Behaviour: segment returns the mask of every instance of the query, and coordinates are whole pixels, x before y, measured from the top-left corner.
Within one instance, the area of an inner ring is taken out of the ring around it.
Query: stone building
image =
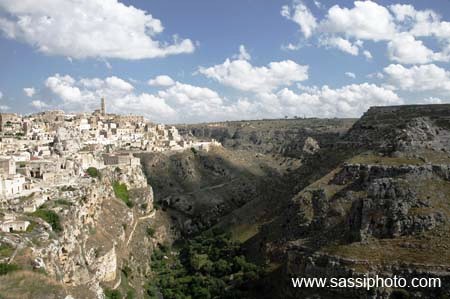
[[[106,166],[125,165],[129,166],[133,166],[140,165],[140,159],[135,157],[130,154],[105,154],[103,155],[104,165]]]
[[[15,216],[13,215],[8,215],[4,217],[4,221],[0,222],[0,231],[5,232],[11,232],[26,231],[26,230],[30,224],[30,222],[28,221],[20,220],[16,220]]]
[[[1,176],[0,174],[0,197],[1,197],[5,198],[14,196],[19,195],[22,193],[24,187],[25,181],[25,177],[21,175],[17,174],[16,175],[8,176]]]
[[[16,163],[14,159],[12,158],[2,158],[4,159],[0,159],[0,175],[2,174],[7,176],[10,175],[15,175],[16,173]]]

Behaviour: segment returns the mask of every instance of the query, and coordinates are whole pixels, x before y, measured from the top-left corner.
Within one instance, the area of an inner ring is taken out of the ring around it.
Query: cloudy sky
[[[100,97],[106,97],[108,112],[141,114],[156,122],[173,123],[285,117],[359,117],[369,106],[417,103],[450,103],[450,0],[382,1],[269,0],[192,0],[0,0],[0,111],[26,113],[55,109],[70,111],[89,111],[99,107]]]

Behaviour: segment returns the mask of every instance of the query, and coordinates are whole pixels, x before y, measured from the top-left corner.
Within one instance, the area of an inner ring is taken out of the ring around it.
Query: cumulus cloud
[[[272,62],[265,66],[258,67],[251,64],[246,60],[242,59],[238,59],[234,60],[226,59],[224,63],[210,67],[200,67],[198,72],[224,85],[229,86],[242,91],[248,91],[260,93],[263,92],[268,92],[283,86],[288,86],[295,82],[303,81],[308,79],[308,66],[304,65],[300,65],[291,60],[286,60],[278,62]]]
[[[286,18],[298,24],[300,28],[300,30],[303,34],[305,38],[309,38],[313,33],[317,26],[316,19],[306,5],[301,1],[295,0],[292,7],[286,5],[282,7],[281,11],[281,15]]]
[[[345,75],[350,78],[354,78],[352,79],[356,78],[356,75],[352,72],[345,72]]]
[[[387,8],[374,2],[369,0],[370,1],[355,1],[353,8],[340,7],[339,5],[335,5],[329,9],[327,14],[321,24],[321,30],[332,33],[342,33],[349,37],[353,37],[357,39],[373,40],[375,41],[386,40],[393,36],[396,31],[393,19]]]
[[[33,97],[33,96],[36,92],[34,88],[32,87],[30,88],[24,88],[23,90],[26,96],[29,97]]]
[[[61,108],[68,111],[90,111],[98,109],[101,97],[105,97],[108,112],[115,113],[132,113],[142,115],[153,121],[164,122],[182,122],[209,121],[217,119],[226,119],[227,115],[238,114],[238,103],[230,104],[225,104],[224,99],[211,89],[177,82],[154,94],[144,93],[137,93],[131,83],[117,77],[109,77],[104,79],[96,78],[84,78],[77,80],[68,75],[55,74],[47,79],[45,83],[47,89],[54,97],[52,103],[35,100],[30,104],[36,109]]]
[[[339,37],[327,37],[323,39],[321,39],[320,44],[329,47],[333,47],[338,49],[349,54],[356,56],[359,54],[359,49],[356,44],[352,44],[351,42],[346,39]]]
[[[162,33],[164,28],[160,20],[155,18],[143,10],[128,6],[116,0],[52,0],[30,1],[1,0],[0,5],[0,11],[4,12],[0,17],[0,30],[9,38],[25,42],[37,48],[40,52],[51,55],[61,55],[80,59],[90,57],[130,59],[139,59],[161,57],[177,54],[193,52],[195,47],[191,39],[181,39],[175,36],[171,42],[157,40],[156,36]]]
[[[3,97],[3,94],[0,90],[0,99],[4,98]]]
[[[407,33],[403,33],[395,36],[388,44],[388,55],[390,60],[405,64],[421,64],[428,63],[435,60],[440,60],[441,56],[442,57],[439,53],[435,53],[430,49],[425,46],[422,41],[414,39],[414,36]]]
[[[230,99],[222,96],[212,89],[179,82],[153,93],[137,93],[134,88],[129,88],[130,83],[120,78],[110,77],[104,79],[98,78],[83,78],[77,80],[68,75],[60,75],[56,74],[46,80],[46,87],[52,96],[49,101],[34,100],[30,104],[37,110],[58,108],[68,111],[91,111],[98,108],[102,97],[106,98],[107,110],[112,113],[132,113],[143,115],[153,121],[171,123],[186,123],[209,121],[266,118],[278,118],[287,115],[291,116],[326,117],[358,117],[371,106],[376,105],[402,104],[402,99],[392,90],[368,83],[347,85],[340,88],[334,89],[327,86],[319,87],[303,87],[299,93],[285,87],[277,91],[269,91],[251,94],[246,97],[241,97]],[[78,97],[75,99],[73,90],[77,90]]]
[[[104,79],[96,78],[84,78],[77,80],[68,75],[62,75],[56,74],[46,79],[45,85],[49,92],[55,96],[56,104],[51,104],[56,108],[61,108],[68,111],[91,111],[98,108],[100,103],[100,98],[105,98],[107,103],[108,111],[115,113],[134,113],[143,115],[149,118],[161,121],[169,119],[174,117],[175,111],[162,98],[146,93],[136,93],[132,84],[118,77],[109,77]],[[36,108],[46,108],[50,107],[50,103],[37,101],[31,104]]]
[[[170,77],[166,75],[160,75],[148,81],[148,83],[149,85],[154,86],[170,86],[175,84],[175,81]]]
[[[327,117],[360,117],[370,106],[377,106],[401,104],[404,102],[395,92],[373,84],[365,83],[361,84],[354,84],[335,89],[325,86],[315,91],[298,94],[286,88],[277,93],[280,104],[286,114],[291,115]]]
[[[51,108],[49,107],[51,106],[46,103],[40,100],[35,100],[31,101],[30,105],[34,108],[38,110],[42,110],[44,109]]]
[[[389,82],[398,89],[410,91],[422,91],[445,92],[450,91],[450,72],[449,72],[442,68],[433,64],[414,66],[408,68],[398,64],[392,64],[383,69]]]
[[[368,50],[363,48],[361,41],[386,42],[388,57],[392,61],[404,64],[424,64],[436,61],[450,62],[450,22],[444,21],[439,14],[431,10],[417,10],[411,5],[397,4],[386,7],[371,0],[365,1],[355,1],[353,7],[342,7],[338,5],[332,6],[321,20],[317,20],[313,15],[306,19],[314,19],[314,30],[310,30],[307,37],[317,36],[319,46],[324,46],[330,48],[335,48],[355,56],[361,53],[368,59],[372,59],[372,55]],[[301,30],[308,27],[293,18],[291,13],[298,4],[295,0],[291,7],[283,5],[282,14],[299,25]],[[437,39],[436,47],[441,49],[433,49],[425,44],[421,38],[429,37]],[[307,7],[301,7],[300,12],[306,11],[310,12]]]
[[[393,13],[396,19],[403,24],[404,30],[408,30],[412,34],[415,36],[434,36],[440,39],[450,39],[450,22],[444,21],[441,20],[441,16],[437,13],[429,9],[423,10],[416,10],[412,5],[400,4],[396,4],[389,7]]]

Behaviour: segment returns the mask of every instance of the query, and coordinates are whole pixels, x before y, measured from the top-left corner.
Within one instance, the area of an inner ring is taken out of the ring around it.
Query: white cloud
[[[240,60],[251,60],[251,56],[247,51],[244,45],[240,45],[239,50],[239,54],[233,56],[232,58]]]
[[[439,98],[433,97],[428,97],[423,100],[424,103],[429,104],[441,104],[445,102],[449,102],[447,101],[445,101]]]
[[[104,60],[105,65],[107,69],[111,70],[112,69],[112,65],[106,60]]]
[[[175,81],[170,77],[166,75],[160,75],[148,81],[148,84],[152,86],[170,86],[175,84]]]
[[[352,37],[358,39],[372,40],[377,41],[390,39],[394,35],[396,31],[392,16],[385,7],[369,0],[367,1],[354,1],[354,7],[350,9],[336,5],[330,8],[324,20],[320,24],[321,30],[330,33],[341,33],[348,37]]]
[[[354,78],[352,79],[356,78],[356,75],[352,72],[345,72],[345,75],[350,78]]]
[[[295,0],[292,7],[286,5],[282,7],[281,11],[281,15],[289,20],[291,20],[299,25],[300,29],[303,34],[305,38],[309,38],[313,33],[317,26],[316,18],[312,14],[308,7],[298,0]]]
[[[328,38],[321,39],[320,44],[325,46],[332,47],[336,48],[342,51],[352,55],[357,56],[359,52],[359,48],[346,39],[339,37],[326,37]]]
[[[407,33],[402,33],[394,37],[388,44],[388,55],[390,60],[405,64],[421,64],[428,63],[435,60],[439,60],[440,56],[438,53],[435,53],[424,45],[422,41],[416,39],[411,35]]]
[[[135,88],[131,84],[124,80],[114,76],[106,78],[105,83],[109,88],[112,88],[118,90],[122,90],[128,92],[132,91]]]
[[[268,92],[283,86],[288,86],[295,82],[299,82],[308,79],[308,66],[298,64],[291,60],[269,63],[268,66],[257,67],[252,65],[246,60],[239,59],[235,60],[226,59],[223,64],[213,66],[208,68],[200,67],[198,72],[224,85],[232,87],[239,90],[255,92],[259,93],[264,92]]]
[[[61,76],[57,73],[56,75],[48,78],[45,83],[46,87],[48,88],[66,102],[78,102],[81,97],[81,92],[79,88],[74,86],[75,80],[71,77],[67,75],[65,76]]]
[[[308,38],[315,34],[318,40],[318,45],[338,49],[355,56],[361,52],[368,60],[372,59],[372,53],[363,47],[362,41],[383,42],[387,43],[387,51],[390,61],[406,64],[424,64],[436,61],[450,62],[450,22],[444,21],[439,14],[431,10],[417,10],[411,5],[396,4],[387,7],[370,0],[365,1],[355,1],[353,7],[342,7],[338,5],[332,6],[322,20],[315,20],[314,30],[309,31]],[[291,17],[291,8],[283,5],[282,14],[298,24],[299,22]],[[427,37],[435,38],[438,42],[429,42],[434,48],[427,46],[421,38]],[[299,11],[309,11],[306,6]],[[300,25],[301,29],[306,26]]]
[[[37,109],[59,108],[69,111],[90,111],[98,109],[101,97],[105,98],[108,112],[115,113],[132,113],[144,116],[153,121],[164,122],[183,122],[210,121],[218,119],[225,119],[233,115],[239,115],[238,105],[243,105],[242,100],[236,103],[228,104],[214,91],[210,89],[177,82],[154,94],[145,93],[136,93],[133,86],[125,80],[115,77],[109,77],[105,79],[95,78],[85,78],[77,80],[68,75],[62,76],[57,74],[46,79],[46,87],[55,97],[52,102],[34,101],[30,104]]]
[[[115,113],[135,113],[156,120],[163,121],[175,118],[176,113],[163,99],[157,96],[144,93],[139,94],[134,92],[134,88],[129,82],[117,77],[109,77],[105,79],[95,78],[84,78],[77,80],[68,75],[63,76],[56,74],[45,81],[45,85],[50,92],[56,96],[55,100],[56,104],[51,105],[46,102],[32,102],[33,107],[41,109],[50,107],[57,108],[61,108],[68,111],[91,111],[99,107],[100,100],[103,96],[106,100],[108,111]]]
[[[402,90],[415,91],[423,91],[446,92],[450,91],[450,72],[433,64],[414,66],[407,68],[398,64],[392,64],[385,68],[384,71],[388,77],[388,81],[393,85]]]
[[[366,50],[364,50],[363,53],[364,56],[369,60],[373,58],[373,57],[370,51]]]
[[[313,1],[313,2],[316,7],[320,9],[324,8],[323,7],[323,4],[320,2],[316,0]]]
[[[297,94],[286,88],[278,92],[277,96],[280,102],[280,106],[286,115],[291,115],[323,117],[359,117],[371,106],[375,105],[380,106],[387,105],[402,104],[403,100],[396,94],[392,91],[376,85],[367,83],[361,84],[354,84],[335,89],[324,86],[320,89],[314,91]]]
[[[152,58],[184,53],[190,53],[194,51],[194,45],[190,39],[179,39],[176,35],[171,43],[156,40],[155,37],[163,32],[164,28],[160,20],[153,17],[145,11],[132,6],[128,6],[116,0],[52,0],[30,1],[1,0],[0,9],[4,12],[0,17],[0,29],[7,37],[25,42],[35,47],[42,53],[53,55],[61,55],[76,58],[96,57],[107,58],[136,59]]]
[[[34,97],[32,96],[36,93],[35,88],[31,87],[29,88],[24,88],[23,90],[26,96],[29,97]]]
[[[302,46],[299,44],[293,45],[295,44],[289,43],[286,45],[282,45],[281,48],[283,50],[294,51],[299,50]]]
[[[174,85],[165,90],[158,92],[158,97],[164,99],[167,104],[174,108],[177,112],[177,119],[183,121],[191,121],[200,119],[204,121],[207,120],[212,120],[216,117],[221,116],[223,112],[230,107],[226,108],[224,104],[224,100],[214,91],[208,88],[195,86],[178,82],[177,81]]]
[[[44,102],[40,100],[33,100],[30,104],[32,107],[38,110],[41,110],[49,108],[50,106]]]
[[[404,24],[403,26],[405,30],[409,30],[409,32],[415,36],[434,36],[440,39],[450,39],[450,22],[442,21],[441,16],[437,13],[429,9],[425,10],[417,10],[411,5],[396,4],[389,7],[393,13],[396,19]]]
[[[368,78],[371,79],[377,78],[378,79],[383,79],[384,77],[383,73],[379,72],[375,72],[377,73],[371,73],[365,76]]]
[[[10,109],[10,107],[6,105],[2,104],[0,104],[0,111],[6,111]],[[3,94],[0,90],[0,101],[3,97]]]
[[[49,101],[32,100],[31,105],[37,109],[63,109],[67,111],[91,111],[98,108],[102,97],[106,99],[107,111],[113,113],[132,113],[143,115],[152,121],[169,123],[194,122],[282,117],[286,115],[292,116],[327,117],[358,117],[372,105],[384,105],[401,104],[402,100],[391,90],[372,84],[365,83],[349,85],[334,89],[327,86],[319,87],[301,87],[302,92],[298,93],[286,88],[276,92],[264,92],[252,94],[247,98],[239,98],[232,100],[222,97],[215,91],[208,88],[177,82],[153,94],[145,93],[136,93],[134,88],[130,88],[127,82],[119,78],[84,78],[76,80],[68,75],[63,76],[57,74],[46,79],[48,91],[55,97],[48,97]],[[78,90],[78,97],[74,97],[74,89]]]

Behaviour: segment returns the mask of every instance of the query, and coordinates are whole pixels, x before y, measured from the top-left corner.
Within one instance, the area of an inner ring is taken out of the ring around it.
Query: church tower
[[[104,116],[106,115],[105,100],[102,96],[101,101],[101,115]]]

